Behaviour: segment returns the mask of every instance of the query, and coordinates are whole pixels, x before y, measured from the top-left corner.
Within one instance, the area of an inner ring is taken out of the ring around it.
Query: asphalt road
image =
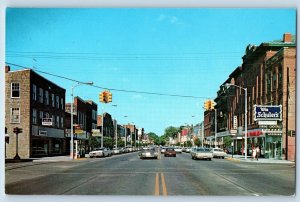
[[[16,194],[29,195],[33,194],[44,195],[141,195],[167,195],[226,196],[290,196],[295,194],[295,167],[285,164],[261,164],[245,162],[236,162],[225,159],[213,159],[212,161],[200,160],[192,160],[189,153],[178,154],[176,158],[172,157],[163,157],[159,160],[152,159],[146,160],[142,160],[138,158],[137,153],[127,154],[105,158],[89,159],[66,162],[40,163],[26,163],[15,166],[6,165],[5,181],[5,190],[7,194]]]

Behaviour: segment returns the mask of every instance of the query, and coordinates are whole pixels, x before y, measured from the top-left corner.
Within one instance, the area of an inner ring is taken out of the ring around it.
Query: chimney
[[[11,72],[10,71],[10,66],[6,65],[5,68],[5,73]]]
[[[284,33],[283,37],[283,41],[284,43],[288,43],[292,42],[292,35],[289,33]]]

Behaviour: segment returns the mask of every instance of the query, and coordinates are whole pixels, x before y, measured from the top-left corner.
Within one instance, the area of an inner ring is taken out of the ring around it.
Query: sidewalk
[[[262,163],[279,164],[295,164],[295,161],[282,160],[276,159],[259,158],[258,159],[258,160],[253,159],[251,156],[247,156],[247,159],[245,159],[245,157],[241,155],[233,155],[233,157],[232,159],[232,155],[228,155],[227,158],[229,160],[231,160],[237,162],[245,162],[258,163]]]

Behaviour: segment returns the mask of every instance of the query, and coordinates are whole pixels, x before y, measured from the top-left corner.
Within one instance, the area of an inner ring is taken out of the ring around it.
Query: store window
[[[11,98],[19,98],[20,96],[20,83],[18,82],[14,82],[12,83],[11,84]]]

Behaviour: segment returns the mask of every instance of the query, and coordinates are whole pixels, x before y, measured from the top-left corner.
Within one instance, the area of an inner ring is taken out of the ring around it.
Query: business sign
[[[236,131],[237,127],[237,116],[234,116],[233,119],[233,129],[235,129]]]
[[[254,120],[257,121],[266,121],[268,120],[273,121],[277,120],[281,121],[282,119],[282,105],[272,106],[266,106],[258,105],[254,105]]]
[[[103,135],[100,133],[100,129],[92,129],[92,136],[99,137]]]
[[[42,125],[45,126],[52,126],[52,118],[43,118],[42,121]]]
[[[273,120],[269,121],[258,121],[258,125],[259,125],[262,126],[260,125],[264,126],[277,125],[277,120],[273,121]]]

